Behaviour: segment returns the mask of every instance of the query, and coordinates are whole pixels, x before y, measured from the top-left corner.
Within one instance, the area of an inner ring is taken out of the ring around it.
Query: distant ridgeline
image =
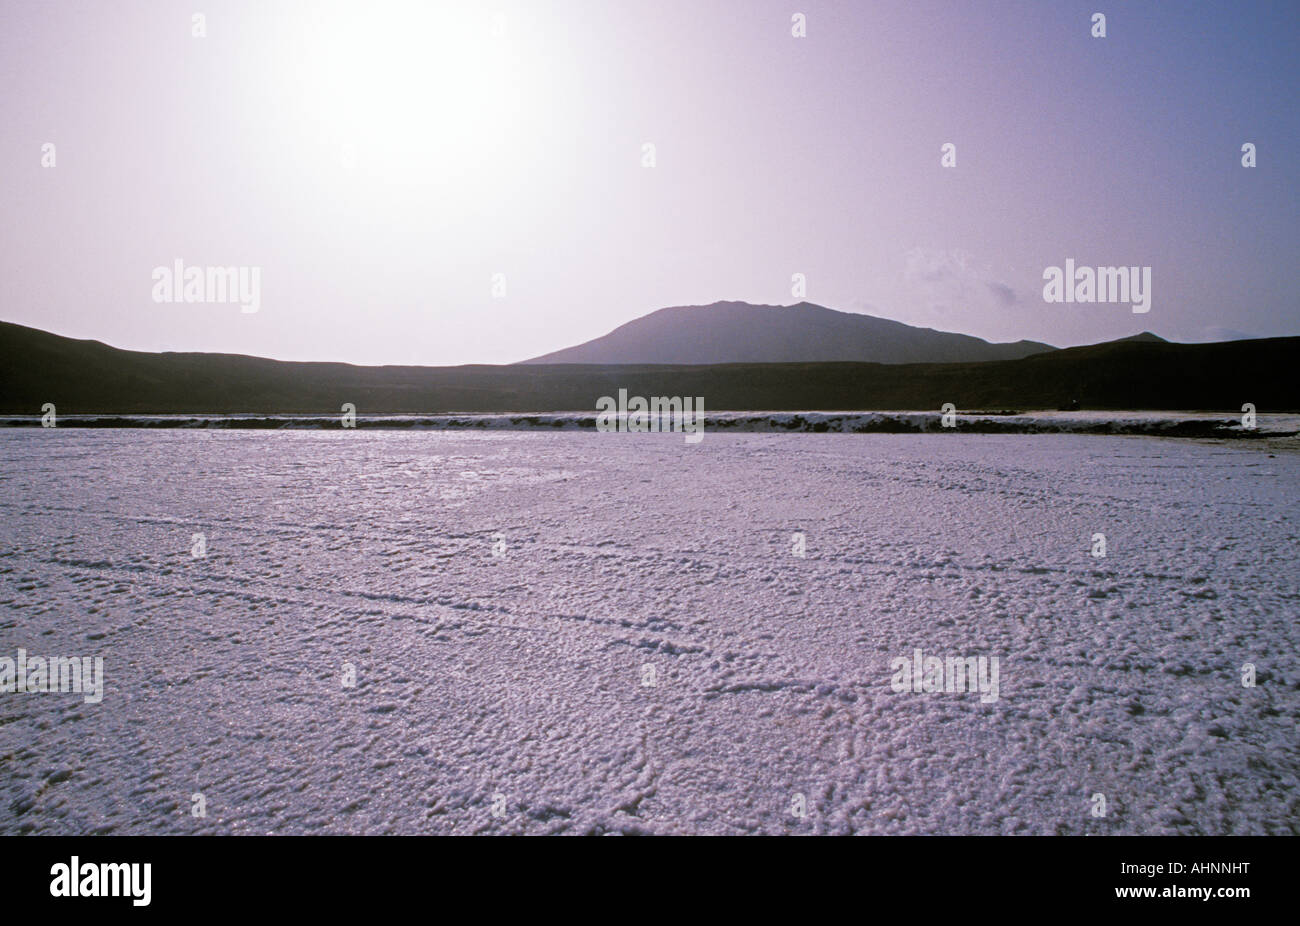
[[[351,403],[359,415],[391,414],[595,412],[599,398],[626,390],[635,396],[703,396],[710,411],[806,411],[937,410],[949,402],[961,410],[1121,409],[1239,411],[1249,402],[1261,413],[1300,411],[1300,337],[1276,338],[1205,344],[1177,344],[1140,338],[985,362],[887,364],[850,362],[659,365],[520,364],[508,366],[368,367],[337,363],[286,362],[229,354],[151,353],[120,350],[94,341],[74,340],[10,323],[0,323],[0,415],[40,415],[45,403],[56,405],[60,416],[84,414],[224,414],[337,416],[344,403]]]

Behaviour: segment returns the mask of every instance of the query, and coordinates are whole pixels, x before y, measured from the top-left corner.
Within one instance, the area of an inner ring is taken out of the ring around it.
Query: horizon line
[[[412,367],[449,368],[467,366],[505,367],[525,365],[539,357],[572,349],[607,336],[624,327],[662,311],[687,308],[706,309],[722,305],[735,305],[759,308],[794,309],[807,307],[894,323],[915,330],[970,337],[991,345],[1011,345],[1021,343],[1043,344],[1053,351],[1111,343],[1145,335],[1152,335],[1172,344],[1209,344],[1295,336],[1299,335],[1252,336],[1214,341],[1173,341],[1150,329],[1144,329],[1118,338],[1074,344],[1056,345],[1030,338],[1007,341],[994,341],[964,332],[915,325],[885,316],[835,308],[806,300],[788,304],[753,303],[742,300],[723,300],[706,303],[663,306],[652,310],[586,340],[510,362],[501,363],[469,362],[450,364],[393,363],[366,363],[343,359],[289,359],[267,355],[185,348],[149,350],[120,346],[94,337],[80,337],[1,318],[0,324],[10,325],[69,340],[102,345],[114,350],[153,355],[176,354],[196,354],[252,358],[284,363],[328,363],[362,367]],[[711,364],[648,363],[626,364],[614,363],[555,361],[549,365],[588,366],[695,366]],[[880,361],[811,361],[774,361],[785,363],[851,362],[884,362]],[[766,361],[734,361],[741,363],[762,363]]]

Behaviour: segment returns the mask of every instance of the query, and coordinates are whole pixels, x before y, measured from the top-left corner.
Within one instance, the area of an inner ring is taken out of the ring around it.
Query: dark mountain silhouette
[[[1165,339],[1149,331],[1143,331],[1143,332],[1120,339],[1114,343],[1133,342],[1168,343]]]
[[[84,413],[237,413],[338,415],[343,402],[355,403],[358,413],[527,412],[594,410],[599,396],[614,396],[621,387],[641,396],[703,395],[706,410],[934,410],[951,401],[960,409],[1123,409],[1239,411],[1244,402],[1254,403],[1260,411],[1300,411],[1300,379],[1293,375],[1300,357],[1300,337],[1194,344],[1126,340],[1046,352],[1020,359],[974,363],[879,364],[846,362],[700,365],[548,365],[427,367],[288,362],[229,354],[136,352],[0,321],[0,414],[40,415],[42,404],[54,403],[60,416]]]
[[[705,306],[684,306],[661,309],[618,327],[603,337],[525,361],[531,363],[677,364],[821,362],[843,361],[889,363],[938,362],[966,362],[1015,359],[1055,349],[1049,345],[1028,341],[994,344],[972,336],[938,331],[866,315],[842,312],[805,302],[792,306],[754,305],[742,302],[720,302]]]

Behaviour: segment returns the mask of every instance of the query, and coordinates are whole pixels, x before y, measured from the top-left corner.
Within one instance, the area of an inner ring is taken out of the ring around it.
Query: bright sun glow
[[[319,142],[336,147],[345,166],[371,170],[425,170],[449,179],[482,176],[508,163],[512,141],[529,118],[527,68],[511,38],[509,21],[498,14],[461,5],[413,2],[339,5],[314,11],[304,29],[285,78],[295,90],[293,104],[302,120],[319,132]]]

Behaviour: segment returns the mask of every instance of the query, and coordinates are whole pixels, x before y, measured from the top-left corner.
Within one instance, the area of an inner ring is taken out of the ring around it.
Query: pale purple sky
[[[1300,334],[1297,293],[1300,3],[985,2],[493,2],[100,2],[0,1],[0,318],[133,349],[227,351],[290,359],[433,364],[516,361],[587,340],[659,307],[727,300],[792,304],[791,273],[806,274],[808,302],[999,340],[1030,338],[1067,346],[1150,330],[1176,340]],[[1152,311],[1135,316],[1126,305],[1045,304],[1042,271],[1067,260],[1152,267]],[[154,302],[151,272],[180,258],[187,264],[260,267],[261,310],[247,315],[235,305]],[[1092,12],[1107,13],[1107,38],[1090,36]],[[1257,145],[1258,167],[1241,166],[1242,143]],[[957,167],[939,166],[943,143],[956,144]],[[807,37],[791,37],[794,12],[806,14]],[[205,14],[207,37],[192,37],[192,12]],[[492,298],[493,273],[505,274],[506,298]],[[41,166],[44,143],[56,144],[56,166]],[[655,144],[656,166],[642,167],[643,143]]]

